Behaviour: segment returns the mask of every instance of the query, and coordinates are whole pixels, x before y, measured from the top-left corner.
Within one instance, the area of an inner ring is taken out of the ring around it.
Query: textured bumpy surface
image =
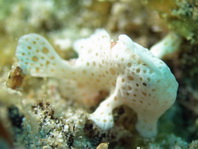
[[[153,56],[149,50],[144,48],[138,44],[133,42],[130,38],[125,35],[120,35],[118,42],[112,42],[108,34],[105,30],[97,30],[97,32],[89,38],[79,40],[74,44],[74,48],[77,52],[79,56],[77,59],[66,61],[62,60],[56,53],[50,44],[41,36],[34,34],[29,34],[20,38],[16,53],[16,55],[19,61],[19,65],[26,74],[42,77],[50,77],[75,80],[83,90],[84,93],[82,98],[94,98],[99,92],[104,90],[110,93],[106,100],[101,103],[94,113],[90,115],[90,119],[94,121],[99,127],[105,130],[110,129],[113,125],[112,110],[121,105],[126,105],[133,109],[137,113],[138,119],[136,126],[137,129],[140,134],[145,137],[152,137],[156,135],[157,131],[157,120],[175,101],[178,85],[175,78],[166,64],[159,59]]]

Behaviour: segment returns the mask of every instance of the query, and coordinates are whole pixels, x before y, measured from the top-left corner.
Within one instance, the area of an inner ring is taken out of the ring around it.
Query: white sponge
[[[154,56],[155,56],[161,59],[168,58],[169,58],[175,54],[179,49],[181,42],[182,41],[180,36],[173,32],[171,32],[167,34],[162,40],[151,47],[150,50]]]
[[[16,55],[19,60],[19,65],[25,73],[35,76],[43,77],[43,76],[74,80],[82,90],[81,99],[90,98],[94,100],[100,91],[106,91],[110,93],[108,97],[101,103],[94,113],[91,114],[89,118],[95,122],[100,128],[106,130],[112,128],[114,123],[113,121],[112,110],[121,105],[126,105],[133,109],[137,114],[138,120],[136,126],[138,132],[144,137],[154,137],[157,133],[157,122],[160,116],[174,103],[176,96],[178,84],[174,76],[166,64],[161,60],[152,55],[152,53],[138,44],[134,42],[126,35],[120,35],[117,42],[112,42],[108,33],[104,30],[97,30],[95,34],[88,38],[79,40],[73,45],[79,56],[77,59],[66,61],[62,60],[56,53],[50,44],[41,36],[34,34],[24,35],[20,40],[17,48]]]

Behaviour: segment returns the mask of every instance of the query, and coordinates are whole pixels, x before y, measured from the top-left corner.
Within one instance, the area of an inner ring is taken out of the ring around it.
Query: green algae
[[[191,0],[167,0],[169,1],[161,0],[160,1],[154,0],[148,0],[146,4],[150,5],[154,10],[158,11],[162,18],[166,20],[168,25],[170,29],[175,31],[183,37],[190,41],[192,43],[197,43],[198,38],[197,34],[198,36],[198,5],[197,1]]]

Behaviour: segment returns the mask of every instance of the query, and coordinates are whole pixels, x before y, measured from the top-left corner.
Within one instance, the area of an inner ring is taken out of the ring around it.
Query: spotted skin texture
[[[83,98],[95,98],[101,90],[109,92],[109,95],[89,117],[99,127],[104,130],[112,128],[114,124],[112,113],[112,110],[117,107],[122,105],[126,105],[133,109],[137,114],[138,120],[136,124],[137,131],[144,137],[154,137],[157,133],[157,122],[159,118],[175,101],[178,84],[170,70],[166,64],[158,58],[153,56],[151,52],[133,41],[127,35],[120,35],[117,42],[112,42],[108,33],[104,30],[97,30],[95,34],[88,38],[79,40],[75,42],[74,47],[79,56],[77,59],[66,61],[60,58],[49,43],[41,35],[31,34],[26,35],[20,38],[16,53],[16,55],[19,61],[19,66],[23,69],[25,73],[35,76],[42,77],[51,77],[65,79],[71,79],[77,82],[83,90],[85,97]]]
[[[54,77],[55,73],[59,77],[65,77],[60,75],[67,71],[67,69],[65,66],[65,62],[61,59],[47,40],[41,36],[40,36],[36,34],[29,34],[20,38],[18,44],[16,52],[16,55],[18,59],[20,67],[22,68],[25,74],[30,74],[33,76],[39,76],[41,77],[50,76]]]

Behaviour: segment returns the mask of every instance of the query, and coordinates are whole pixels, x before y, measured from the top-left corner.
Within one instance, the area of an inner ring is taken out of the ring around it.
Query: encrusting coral
[[[68,79],[75,80],[83,90],[82,99],[89,98],[96,98],[100,91],[108,91],[109,95],[99,106],[93,114],[91,114],[89,118],[95,122],[97,126],[104,130],[112,128],[114,123],[113,121],[112,110],[121,105],[126,105],[133,109],[137,114],[138,120],[136,126],[139,133],[144,137],[154,137],[157,133],[157,122],[159,118],[175,101],[178,84],[170,70],[166,64],[155,56],[147,49],[134,42],[127,35],[120,35],[117,42],[112,42],[108,33],[104,30],[97,30],[97,32],[89,38],[79,40],[74,44],[74,48],[80,57],[67,61],[61,59],[46,39],[36,34],[29,34],[20,38],[17,48],[16,53],[18,60],[18,64],[25,74],[40,77],[50,77],[62,79]]]

